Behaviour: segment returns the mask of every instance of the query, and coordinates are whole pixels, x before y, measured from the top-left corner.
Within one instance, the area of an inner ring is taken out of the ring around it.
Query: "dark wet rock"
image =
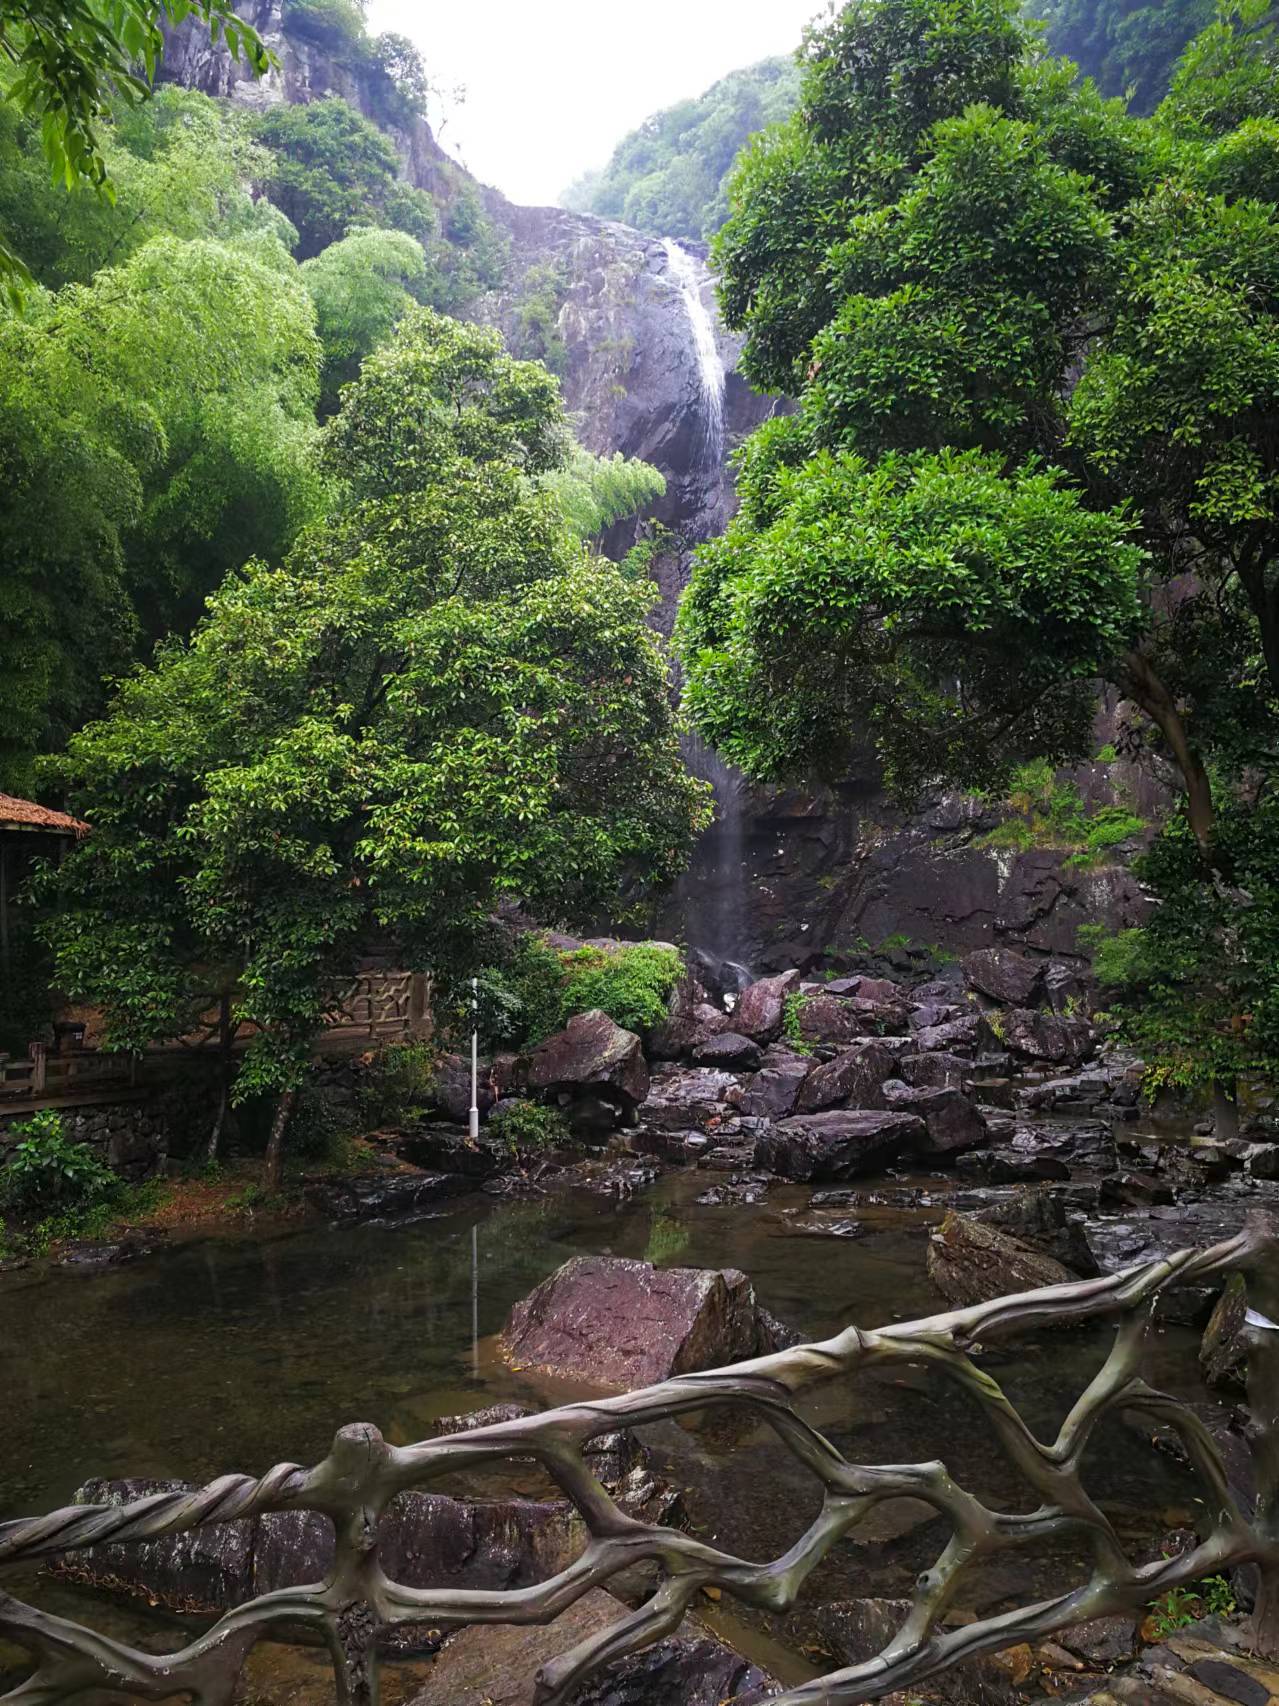
[[[963,962],[964,977],[969,986],[982,994],[1011,1007],[1025,1008],[1035,1000],[1042,986],[1045,962],[1031,959],[1007,947],[991,947],[968,955]]]
[[[1145,1172],[1121,1171],[1103,1180],[1101,1199],[1102,1207],[1111,1209],[1137,1208],[1173,1204],[1176,1200],[1176,1192],[1167,1180]]]
[[[1043,984],[1043,997],[1054,1012],[1070,1015],[1086,1008],[1090,993],[1088,984],[1079,966],[1060,961],[1051,961],[1044,967]]]
[[[812,1069],[811,1059],[795,1054],[787,1054],[779,1058],[775,1044],[769,1051],[772,1061],[766,1057],[764,1065],[740,1090],[733,1098],[743,1115],[772,1119],[781,1119],[794,1112],[799,1091]]]
[[[1243,1274],[1233,1274],[1226,1283],[1204,1333],[1199,1355],[1200,1364],[1205,1381],[1211,1386],[1239,1390],[1246,1385],[1247,1351],[1245,1317],[1248,1306],[1247,1286]]]
[[[450,1638],[439,1656],[425,1690],[414,1697],[409,1706],[533,1706],[536,1675],[542,1667],[585,1640],[627,1617],[628,1609],[601,1589],[593,1589],[547,1626],[475,1625]],[[573,1706],[729,1706],[755,1706],[781,1692],[778,1685],[691,1617],[675,1636],[633,1657],[616,1662],[573,1694]]]
[[[432,1172],[398,1172],[392,1173],[330,1177],[307,1182],[305,1192],[308,1202],[321,1213],[337,1221],[374,1221],[411,1217],[436,1208],[443,1200],[469,1188],[470,1182],[465,1176]]]
[[[908,1618],[913,1608],[910,1600],[866,1599],[831,1601],[816,1608],[814,1625],[841,1668],[864,1664],[881,1653]],[[1021,1656],[1030,1650],[1024,1648],[964,1661],[938,1677],[928,1679],[929,1700],[951,1706],[1020,1706],[1023,1698],[1015,1680],[1023,1671]],[[890,1697],[894,1700],[908,1701],[914,1697],[913,1689]]]
[[[1042,1123],[1018,1122],[1013,1139],[1013,1149],[1028,1156],[1056,1158],[1071,1167],[1112,1174],[1117,1168],[1114,1134],[1109,1122],[1056,1120]]]
[[[1102,1271],[1088,1241],[1083,1216],[1071,1208],[1067,1192],[1051,1188],[1020,1191],[1006,1200],[975,1212],[972,1218],[996,1229],[1049,1256],[1080,1277],[1094,1277]]]
[[[846,1044],[863,1035],[864,1029],[862,1013],[867,1011],[861,1004],[829,993],[805,994],[799,1010],[798,1023],[801,1036],[808,1044]]]
[[[258,1595],[323,1580],[333,1567],[334,1532],[330,1520],[313,1512],[277,1512],[139,1543],[99,1545],[53,1560],[55,1573],[139,1597],[179,1612],[217,1612],[233,1608]],[[392,1578],[414,1588],[510,1589],[534,1585],[561,1570],[580,1548],[583,1525],[565,1501],[499,1500],[468,1501],[437,1494],[413,1492],[400,1495],[389,1507],[381,1526],[381,1561]],[[158,1481],[94,1481],[81,1488],[78,1502],[120,1504],[158,1492],[195,1490],[187,1483]]]
[[[1109,1670],[1130,1660],[1136,1652],[1138,1641],[1136,1622],[1132,1616],[1117,1615],[1093,1619],[1060,1632],[1055,1638],[1059,1644],[1094,1670]]]
[[[927,1261],[929,1279],[947,1300],[958,1308],[985,1302],[1001,1296],[1069,1282],[1077,1277],[1055,1259],[979,1220],[951,1211],[930,1237]]]
[[[775,1348],[762,1324],[753,1289],[747,1277],[736,1269],[657,1269],[643,1262],[612,1256],[578,1256],[561,1267],[512,1310],[501,1338],[502,1353],[513,1366],[623,1390],[652,1384],[678,1374],[743,1360]]]
[[[755,1151],[756,1164],[780,1176],[798,1181],[850,1178],[880,1170],[905,1153],[912,1153],[927,1140],[926,1126],[919,1115],[869,1110],[836,1110],[791,1118],[781,1122],[758,1138]]]
[[[782,1029],[787,998],[799,989],[800,975],[797,970],[788,970],[771,977],[757,981],[742,991],[732,1018],[733,1025],[740,1032],[760,1042],[769,1042],[778,1036]]]
[[[1104,1272],[1110,1273],[1162,1259],[1179,1250],[1207,1247],[1232,1238],[1242,1230],[1249,1207],[1256,1201],[1255,1194],[1236,1198],[1224,1192],[1219,1196],[1199,1201],[1184,1201],[1172,1207],[1159,1206],[1123,1216],[1090,1216],[1087,1223],[1088,1239]],[[1221,1293],[1217,1281],[1209,1279],[1168,1289],[1162,1296],[1160,1311],[1170,1319],[1204,1327]]]
[[[723,1030],[712,1036],[694,1050],[694,1059],[697,1064],[737,1072],[753,1072],[759,1067],[761,1056],[760,1044],[732,1030]]]
[[[638,1118],[643,1127],[672,1132],[700,1130],[705,1131],[721,1123],[729,1112],[727,1097],[738,1085],[738,1080],[732,1073],[710,1067],[685,1067],[664,1064],[653,1072],[648,1094],[638,1111]]]
[[[963,1008],[952,1002],[932,1001],[917,1003],[908,1009],[907,1020],[910,1029],[915,1030],[931,1029],[963,1016]]]
[[[828,981],[824,988],[832,995],[857,998],[879,1004],[897,1005],[903,1001],[903,990],[899,984],[889,979],[863,975],[857,975]]]
[[[897,1074],[893,1055],[878,1041],[868,1041],[841,1051],[830,1061],[815,1067],[800,1086],[795,1105],[800,1114],[810,1114],[838,1106],[866,1109],[884,1109],[887,1105],[882,1085]]]
[[[430,1104],[449,1120],[466,1123],[471,1101],[471,1065],[469,1056],[449,1052],[436,1059],[431,1081]],[[476,1100],[482,1117],[486,1116],[505,1088],[491,1081],[486,1070],[479,1075]]]
[[[145,1236],[129,1236],[114,1241],[82,1240],[73,1241],[63,1248],[58,1257],[59,1265],[88,1269],[93,1269],[126,1265],[154,1254],[162,1246],[162,1236],[158,1234]],[[0,1265],[0,1273],[25,1265],[20,1261]]]
[[[528,1088],[537,1093],[611,1090],[628,1109],[644,1101],[649,1089],[650,1077],[639,1036],[619,1026],[603,1011],[594,1010],[574,1016],[563,1031],[547,1039],[533,1051],[528,1071]]]
[[[1248,1159],[1248,1171],[1252,1178],[1268,1182],[1279,1181],[1279,1145],[1267,1145],[1253,1150]]]
[[[993,1185],[1015,1184],[1028,1182],[1069,1180],[1070,1170],[1066,1163],[1053,1156],[1028,1154],[1012,1149],[1000,1148],[959,1156],[955,1168],[962,1176],[974,1178]]]
[[[917,1048],[926,1052],[941,1050],[951,1052],[963,1050],[975,1052],[987,1034],[983,1018],[979,1014],[971,1013],[938,1025],[921,1028],[916,1034],[915,1040]]]
[[[755,1206],[765,1201],[773,1181],[763,1174],[734,1174],[724,1181],[708,1189],[695,1199],[700,1206]]]
[[[885,1098],[892,1109],[918,1114],[925,1122],[927,1139],[915,1152],[923,1159],[951,1157],[981,1147],[988,1141],[986,1123],[973,1102],[956,1088],[914,1088],[902,1083],[889,1081],[884,1087]]]
[[[731,1020],[726,1013],[708,1004],[699,1004],[689,1014],[671,1019],[650,1034],[646,1052],[651,1060],[674,1060],[690,1058],[700,1048],[729,1027]]]
[[[818,1210],[798,1214],[788,1213],[777,1218],[774,1228],[781,1235],[811,1238],[827,1238],[851,1241],[864,1235],[866,1228],[862,1222],[836,1210]]]
[[[1033,1060],[1056,1064],[1077,1064],[1085,1060],[1095,1043],[1095,1032],[1086,1020],[1027,1009],[1010,1009],[1000,1015],[997,1033],[1001,1042],[1014,1052]]]
[[[971,1081],[974,1069],[972,1062],[945,1051],[905,1054],[898,1062],[897,1075],[908,1084],[916,1087],[965,1089]]]
[[[394,1144],[396,1154],[403,1160],[425,1171],[458,1175],[477,1180],[491,1177],[510,1167],[511,1159],[509,1147],[495,1134],[483,1129],[478,1140],[472,1141],[465,1126],[424,1124],[412,1127],[397,1135]]]

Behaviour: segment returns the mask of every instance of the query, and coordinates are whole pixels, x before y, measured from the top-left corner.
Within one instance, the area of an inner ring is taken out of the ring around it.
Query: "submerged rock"
[[[1078,1277],[1054,1259],[991,1226],[951,1210],[930,1237],[927,1261],[928,1277],[949,1303],[961,1308],[989,1301],[1002,1296],[1070,1282]]]
[[[503,1355],[514,1367],[624,1390],[654,1384],[672,1376],[744,1360],[776,1349],[771,1331],[762,1320],[750,1280],[737,1269],[656,1268],[645,1262],[610,1256],[578,1256],[562,1266],[511,1311],[500,1342]]]
[[[928,1139],[924,1121],[916,1114],[866,1110],[839,1110],[794,1117],[781,1122],[757,1138],[755,1151],[756,1165],[795,1181],[846,1179],[881,1170],[904,1153],[913,1153]]]
[[[307,1201],[322,1213],[338,1221],[367,1221],[413,1217],[435,1207],[444,1199],[470,1188],[470,1181],[463,1175],[432,1172],[399,1172],[383,1174],[328,1177],[308,1182],[305,1189]]]

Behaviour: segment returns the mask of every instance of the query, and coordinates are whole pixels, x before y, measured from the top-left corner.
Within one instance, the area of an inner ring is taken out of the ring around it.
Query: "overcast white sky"
[[[618,141],[652,112],[700,92],[729,71],[797,47],[805,22],[824,7],[823,0],[500,0],[447,0],[443,5],[416,0],[371,0],[368,17],[373,32],[398,31],[420,46],[436,83],[466,86],[465,101],[450,111],[441,140],[481,180],[495,185],[515,202],[550,205],[582,171],[604,165]]]

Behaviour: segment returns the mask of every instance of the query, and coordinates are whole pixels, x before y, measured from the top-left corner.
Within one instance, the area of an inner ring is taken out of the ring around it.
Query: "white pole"
[[[469,1113],[469,1135],[472,1140],[478,1140],[480,1130],[478,1100],[478,977],[472,977],[472,1011],[473,1023],[471,1049],[471,1103]]]

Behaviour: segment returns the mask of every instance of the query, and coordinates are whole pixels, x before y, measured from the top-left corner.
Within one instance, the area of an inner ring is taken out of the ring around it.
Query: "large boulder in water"
[[[640,1037],[616,1024],[608,1015],[597,1009],[573,1016],[564,1030],[545,1040],[533,1051],[528,1072],[528,1089],[537,1092],[611,1091],[619,1097],[628,1110],[644,1100],[649,1088],[649,1074]]]
[[[670,1377],[748,1359],[776,1348],[773,1333],[761,1317],[750,1280],[737,1269],[655,1268],[648,1263],[621,1257],[582,1255],[564,1264],[512,1310],[500,1341],[503,1354],[513,1366],[622,1390],[655,1384]]]
[[[987,1302],[1002,1296],[1067,1283],[1078,1277],[1056,1260],[991,1226],[951,1210],[930,1238],[927,1260],[928,1277],[949,1303],[960,1308]]]
[[[783,1026],[787,997],[799,990],[800,976],[798,970],[790,970],[755,982],[742,992],[731,1021],[735,1030],[760,1042],[770,1042],[778,1036]]]
[[[943,1159],[983,1147],[988,1140],[987,1122],[973,1102],[958,1089],[942,1087],[910,1087],[900,1081],[891,1081],[883,1087],[887,1105],[896,1111],[915,1113],[925,1121],[927,1139],[916,1151],[923,1158]]]
[[[914,1114],[865,1110],[838,1110],[793,1117],[760,1134],[756,1142],[755,1165],[794,1181],[842,1180],[881,1170],[905,1153],[912,1153],[928,1139],[923,1119]]]
[[[547,1626],[475,1625],[451,1638],[436,1662],[425,1690],[414,1697],[409,1706],[534,1706],[536,1677],[543,1666],[628,1615],[627,1608],[601,1589],[593,1589]],[[617,1661],[573,1693],[573,1706],[729,1706],[755,1706],[781,1692],[776,1683],[691,1617],[685,1620],[677,1634],[633,1656]]]
[[[1020,1008],[1028,1006],[1043,988],[1044,963],[1027,957],[1008,947],[992,947],[968,955],[963,962],[963,971],[966,983],[981,994],[1007,1005]]]

